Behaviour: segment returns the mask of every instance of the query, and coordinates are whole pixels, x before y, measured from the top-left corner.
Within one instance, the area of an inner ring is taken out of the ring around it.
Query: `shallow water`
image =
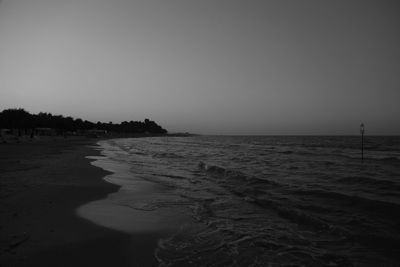
[[[240,137],[218,136],[199,136],[194,137],[169,137],[126,139],[116,139],[100,142],[105,157],[98,161],[98,165],[117,173],[109,181],[123,186],[123,190],[114,195],[114,204],[143,212],[172,208],[190,216],[196,223],[181,225],[166,238],[161,240],[155,254],[161,266],[400,266],[400,137],[366,137],[363,163],[360,158],[360,137],[282,137],[244,136]],[[138,199],[135,195],[135,185],[139,180],[169,189],[156,197]],[[116,165],[124,167],[111,168]]]

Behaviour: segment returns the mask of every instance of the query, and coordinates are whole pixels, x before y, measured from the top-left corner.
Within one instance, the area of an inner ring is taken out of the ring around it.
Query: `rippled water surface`
[[[161,266],[400,266],[400,137],[366,137],[363,163],[360,158],[360,137],[259,137],[197,136],[124,139],[116,139],[99,142],[109,161],[114,161],[129,167],[131,176],[170,188],[168,196],[139,204],[127,197],[124,205],[143,210],[152,210],[164,207],[177,207],[196,220],[196,224],[184,225],[173,235],[160,241],[155,254]]]

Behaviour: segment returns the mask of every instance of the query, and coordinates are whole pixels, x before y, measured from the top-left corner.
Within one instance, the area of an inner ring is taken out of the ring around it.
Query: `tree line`
[[[29,135],[33,135],[36,130],[42,128],[50,128],[55,130],[57,134],[73,134],[79,132],[91,130],[103,130],[112,133],[135,134],[149,133],[154,134],[166,134],[168,130],[166,130],[152,120],[146,119],[143,122],[139,121],[124,121],[118,124],[110,122],[108,123],[98,122],[96,123],[80,119],[81,118],[75,119],[71,117],[65,117],[61,115],[54,115],[50,113],[41,112],[37,114],[32,114],[21,108],[17,109],[6,109],[0,112],[0,129],[4,129],[17,130],[19,137],[23,134]]]

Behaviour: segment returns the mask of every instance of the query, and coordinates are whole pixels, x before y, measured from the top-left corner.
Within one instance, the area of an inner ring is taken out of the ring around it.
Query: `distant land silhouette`
[[[167,134],[167,131],[155,122],[146,118],[143,122],[139,121],[124,121],[118,124],[100,122],[94,123],[88,120],[76,119],[69,117],[65,117],[62,115],[53,115],[50,113],[41,112],[37,114],[32,114],[21,108],[15,108],[11,109],[6,109],[0,112],[0,130],[8,132],[6,133],[20,136],[25,135],[29,135],[33,137],[36,135],[91,135],[95,137],[99,135],[126,134]]]

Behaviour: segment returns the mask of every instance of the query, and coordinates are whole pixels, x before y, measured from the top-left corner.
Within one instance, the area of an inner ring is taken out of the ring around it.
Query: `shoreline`
[[[99,139],[80,138],[47,138],[30,142],[0,144],[0,266],[131,266],[134,262],[131,253],[135,251],[147,256],[153,251],[145,251],[146,243],[149,238],[146,234],[135,236],[98,226],[78,216],[75,209],[86,203],[104,198],[108,195],[119,190],[119,186],[107,182],[102,178],[109,173],[91,164],[92,160],[85,156],[99,156],[100,152],[96,150],[95,146]],[[147,266],[153,266],[155,262],[140,262]]]
[[[128,234],[132,237],[131,248],[134,248],[131,253],[133,266],[160,266],[156,253],[159,247],[159,242],[177,233],[182,227],[193,223],[192,217],[180,210],[174,207],[168,207],[158,206],[157,202],[164,200],[166,202],[170,201],[168,195],[173,193],[170,187],[143,178],[135,175],[131,171],[132,165],[128,158],[126,161],[119,158],[115,158],[114,149],[115,144],[109,144],[108,141],[113,143],[113,139],[100,140],[97,144],[101,149],[100,156],[89,157],[96,160],[91,162],[91,164],[109,173],[102,178],[105,182],[118,186],[118,190],[109,194],[104,198],[95,200],[80,206],[76,211],[79,216],[97,225],[120,232]]]

